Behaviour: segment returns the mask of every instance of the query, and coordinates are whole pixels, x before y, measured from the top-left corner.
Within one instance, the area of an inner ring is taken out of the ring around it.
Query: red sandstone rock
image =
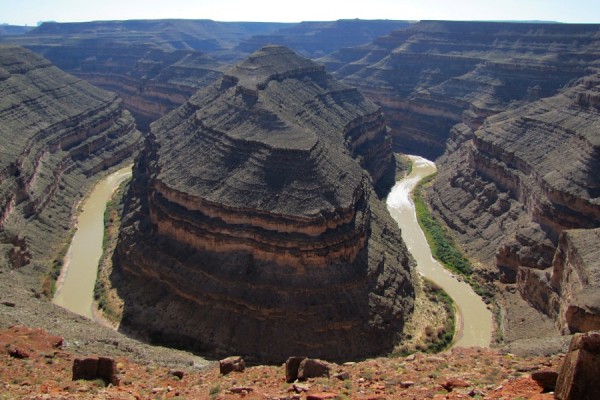
[[[451,391],[455,388],[465,388],[471,386],[469,385],[471,384],[464,380],[456,378],[452,378],[440,385],[449,392]]]
[[[98,358],[88,358],[80,359],[78,358],[74,360],[72,369],[73,375],[72,380],[92,380],[97,379],[98,375]]]
[[[243,372],[245,369],[245,362],[242,357],[238,356],[232,356],[225,359],[219,361],[220,369],[220,373],[223,375],[229,374],[231,372]]]
[[[329,377],[330,371],[330,367],[328,363],[322,360],[306,358],[300,364],[298,371],[298,379],[305,380],[309,378],[324,377]]]
[[[298,379],[298,370],[302,361],[306,359],[306,357],[289,357],[286,361],[285,366],[286,378],[286,382],[290,383]]]
[[[596,400],[600,391],[600,332],[596,331],[585,334],[576,334],[572,340],[566,357],[559,372],[556,384],[555,397],[560,400]]]
[[[88,358],[78,358],[74,360],[72,370],[72,381],[81,380],[91,380],[102,379],[108,384],[112,384],[117,387],[121,381],[117,373],[116,363],[113,358],[105,357],[90,357]]]
[[[558,376],[557,372],[553,370],[539,370],[541,371],[536,371],[531,374],[533,380],[534,380],[546,391],[552,391],[555,389]]]
[[[8,353],[11,357],[21,359],[28,358],[30,357],[30,353],[26,350],[22,348],[10,346],[8,349]]]
[[[333,399],[337,397],[337,394],[333,393],[325,392],[321,393],[319,393],[311,394],[307,395],[307,400],[320,400]]]

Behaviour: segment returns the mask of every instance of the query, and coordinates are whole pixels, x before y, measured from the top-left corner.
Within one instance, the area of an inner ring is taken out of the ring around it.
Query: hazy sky
[[[221,21],[274,21],[289,22],[345,19],[349,18],[417,20],[424,19],[475,20],[547,20],[567,22],[600,22],[600,0],[375,0],[297,0],[293,1],[281,0],[81,0],[0,0],[0,22],[18,25],[35,25],[40,21],[52,20],[61,22],[101,20],[179,18],[194,19],[211,19]]]

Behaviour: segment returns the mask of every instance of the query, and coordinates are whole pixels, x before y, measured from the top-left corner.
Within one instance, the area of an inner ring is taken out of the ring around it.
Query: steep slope
[[[367,46],[344,49],[321,60],[336,76],[351,85],[359,87],[367,97],[381,105],[393,135],[395,150],[435,158],[442,154],[452,126],[461,122],[476,130],[486,117],[552,95],[569,83],[588,74],[586,67],[597,64],[600,59],[600,25],[588,25],[476,22],[423,21],[407,28],[377,39]]]
[[[370,182],[380,180],[387,169],[393,166],[389,139],[379,108],[363,98],[357,90],[338,83],[324,72],[324,68],[280,46],[262,48],[181,106],[154,124],[144,150],[135,167],[134,179],[115,259],[117,268],[113,280],[126,301],[121,328],[158,342],[199,350],[215,355],[242,354],[254,360],[281,362],[294,353],[334,359],[347,359],[390,351],[414,305],[410,258],[397,229],[374,192]]]
[[[115,94],[101,90],[56,68],[46,60],[28,50],[18,47],[0,46],[0,264],[3,268],[20,269],[28,278],[27,285],[35,289],[39,287],[41,278],[58,255],[68,236],[72,216],[76,202],[92,182],[90,178],[132,156],[137,149],[141,135],[135,128],[134,121]]]
[[[497,267],[504,282],[517,283],[522,294],[532,305],[554,318],[561,332],[598,329],[598,312],[600,304],[596,295],[586,297],[583,293],[595,293],[599,290],[596,275],[599,267],[592,254],[598,249],[597,233],[585,231],[600,227],[600,77],[597,71],[558,94],[489,118],[474,133],[465,123],[454,126],[446,154],[439,162],[440,172],[431,196],[433,207],[456,232],[467,250],[492,270]],[[575,308],[591,315],[584,318],[588,322],[573,322]]]

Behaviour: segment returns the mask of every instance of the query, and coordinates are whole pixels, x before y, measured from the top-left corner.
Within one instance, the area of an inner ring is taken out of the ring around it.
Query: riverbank
[[[417,262],[417,271],[422,275],[436,284],[449,294],[454,301],[458,312],[458,329],[454,345],[466,347],[476,346],[490,347],[493,329],[492,314],[485,303],[473,290],[469,285],[448,271],[438,262],[433,258],[429,245],[416,217],[415,207],[410,195],[412,191],[421,180],[435,172],[436,168],[433,162],[417,156],[409,156],[413,164],[411,172],[405,179],[398,181],[389,194],[387,200],[388,209],[402,230],[402,236],[409,250]]]

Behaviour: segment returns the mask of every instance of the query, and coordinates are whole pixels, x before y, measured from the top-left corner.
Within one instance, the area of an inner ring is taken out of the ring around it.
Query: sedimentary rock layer
[[[180,105],[199,89],[212,83],[221,76],[220,63],[198,51],[173,49],[163,43],[140,43],[123,41],[108,43],[104,40],[98,39],[61,43],[54,46],[41,45],[36,43],[28,46],[33,50],[56,63],[59,67],[96,86],[118,93],[123,100],[125,107],[133,114],[140,129],[147,131],[150,123]]]
[[[217,355],[234,353],[265,361],[284,361],[291,353],[343,360],[390,350],[412,308],[413,290],[409,257],[398,231],[371,187],[393,166],[389,139],[379,108],[362,97],[358,91],[334,81],[321,66],[300,57],[286,48],[274,46],[261,49],[225,74],[217,83],[199,92],[187,102],[154,124],[143,153],[137,162],[116,257],[117,273],[125,276],[113,280],[126,298],[122,327],[159,342],[201,350]]]
[[[595,252],[599,243],[594,229],[600,227],[600,111],[598,99],[600,91],[600,76],[596,73],[578,81],[561,93],[486,119],[482,126],[474,132],[465,123],[454,126],[445,157],[439,160],[441,171],[431,194],[432,205],[436,211],[457,233],[467,250],[490,268],[498,268],[501,280],[511,283],[517,282],[524,297],[537,308],[554,317],[561,332],[588,329],[598,317],[598,298],[584,294],[598,292],[598,281],[593,277],[599,267],[586,254]],[[578,315],[587,322],[577,322]]]
[[[76,23],[64,23],[46,22],[24,34],[9,36],[3,36],[0,28],[0,42],[16,44],[29,48],[48,59],[60,68],[104,89],[118,93],[128,110],[132,112],[140,129],[147,132],[150,123],[182,104],[199,89],[212,83],[219,78],[225,68],[221,62],[229,64],[239,61],[255,50],[267,44],[283,44],[309,56],[321,56],[343,47],[368,43],[374,38],[406,25],[406,22],[386,20],[376,21],[348,20],[324,22],[308,22],[299,24],[279,23],[221,22],[206,20],[134,20],[130,21],[100,21]]]
[[[442,154],[451,128],[458,123],[464,123],[476,130],[488,116],[552,95],[573,80],[587,75],[586,68],[597,63],[600,58],[599,25],[539,24],[475,22],[422,21],[407,28],[377,39],[367,46],[341,50],[321,60],[338,78],[360,89],[369,98],[382,106],[386,120],[391,127],[396,151],[436,158]]]
[[[67,236],[75,203],[93,180],[89,178],[131,157],[137,149],[141,135],[136,129],[131,115],[123,109],[122,102],[116,95],[97,88],[56,68],[46,60],[28,50],[17,47],[0,46],[0,238],[4,265],[14,268],[30,265],[37,274],[45,272],[49,264],[58,254]],[[39,283],[39,275],[35,280]]]

